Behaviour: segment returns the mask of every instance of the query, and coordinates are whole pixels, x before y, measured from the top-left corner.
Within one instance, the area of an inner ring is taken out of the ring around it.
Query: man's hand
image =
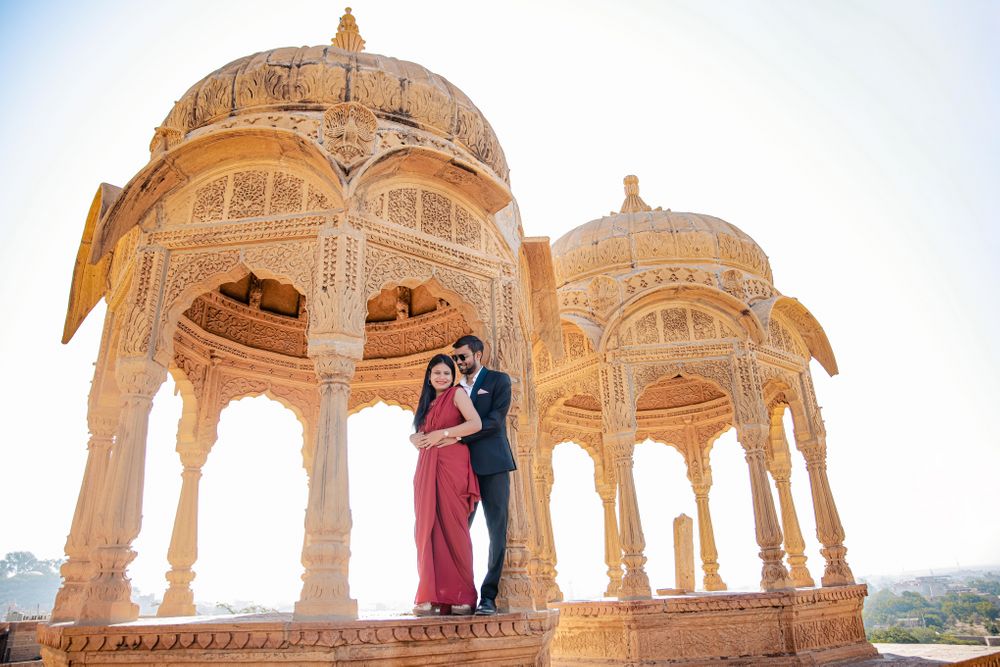
[[[459,438],[449,437],[448,438],[444,438],[435,445],[435,446],[439,448],[448,446],[456,444],[460,442]]]

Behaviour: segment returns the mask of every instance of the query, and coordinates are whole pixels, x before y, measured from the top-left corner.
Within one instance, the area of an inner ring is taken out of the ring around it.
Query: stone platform
[[[140,619],[134,622],[107,626],[83,626],[60,624],[39,626],[38,637],[45,665],[49,667],[145,665],[162,664],[193,666],[224,664],[393,666],[464,665],[518,666],[548,665],[548,651],[558,619],[558,612],[552,611],[511,613],[491,617],[463,616],[417,618],[410,616],[371,618],[350,621],[302,622],[292,620],[289,614]]]
[[[811,665],[876,657],[876,651],[866,639],[861,616],[863,601],[868,589],[864,584],[829,588],[810,588],[773,592],[745,592],[697,593],[633,601],[571,601],[551,605],[560,611],[560,620],[552,644],[551,654],[553,666],[586,665]]]

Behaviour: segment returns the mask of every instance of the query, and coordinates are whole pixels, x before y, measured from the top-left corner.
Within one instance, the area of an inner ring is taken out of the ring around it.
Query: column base
[[[853,574],[845,559],[847,549],[840,545],[829,547],[819,550],[826,560],[824,573],[821,579],[821,583],[825,587],[851,585],[855,583]]]
[[[139,606],[129,600],[109,601],[88,599],[82,607],[76,625],[110,625],[135,621],[139,615]]]
[[[300,601],[295,604],[294,609],[293,620],[297,621],[342,620],[356,619],[358,615],[357,601],[349,598],[345,600],[316,600]]]
[[[623,577],[621,588],[617,596],[618,600],[635,600],[648,599],[652,597],[652,591],[650,586],[648,577],[644,570],[638,571],[626,572]]]
[[[157,617],[164,617],[192,616],[196,615],[196,607],[193,600],[193,593],[190,589],[186,590],[180,590],[168,589],[164,596],[163,601],[157,611]]]
[[[711,574],[705,574],[703,578],[703,586],[706,591],[724,591],[728,590],[728,587],[718,574],[713,573]]]
[[[802,556],[788,556],[789,570],[789,575],[795,587],[800,588],[815,587],[814,581],[805,565],[806,557]]]
[[[534,602],[532,598],[532,581],[525,573],[508,574],[505,572],[501,578],[496,602],[499,608],[514,612],[534,610]]]

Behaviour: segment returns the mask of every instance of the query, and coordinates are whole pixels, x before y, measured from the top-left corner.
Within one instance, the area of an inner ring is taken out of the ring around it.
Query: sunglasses
[[[451,357],[455,362],[462,362],[473,357],[471,353],[458,353],[456,354],[452,354]]]

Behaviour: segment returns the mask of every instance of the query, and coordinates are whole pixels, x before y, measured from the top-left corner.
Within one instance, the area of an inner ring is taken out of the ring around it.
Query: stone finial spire
[[[644,202],[639,195],[638,178],[634,175],[629,175],[624,178],[625,193],[626,197],[621,208],[620,213],[633,213],[637,212],[652,211],[651,207]]]
[[[347,7],[344,14],[340,19],[336,35],[332,40],[332,44],[337,47],[348,51],[359,52],[364,49],[365,40],[361,38],[359,30],[355,19],[351,13],[351,8]]]

